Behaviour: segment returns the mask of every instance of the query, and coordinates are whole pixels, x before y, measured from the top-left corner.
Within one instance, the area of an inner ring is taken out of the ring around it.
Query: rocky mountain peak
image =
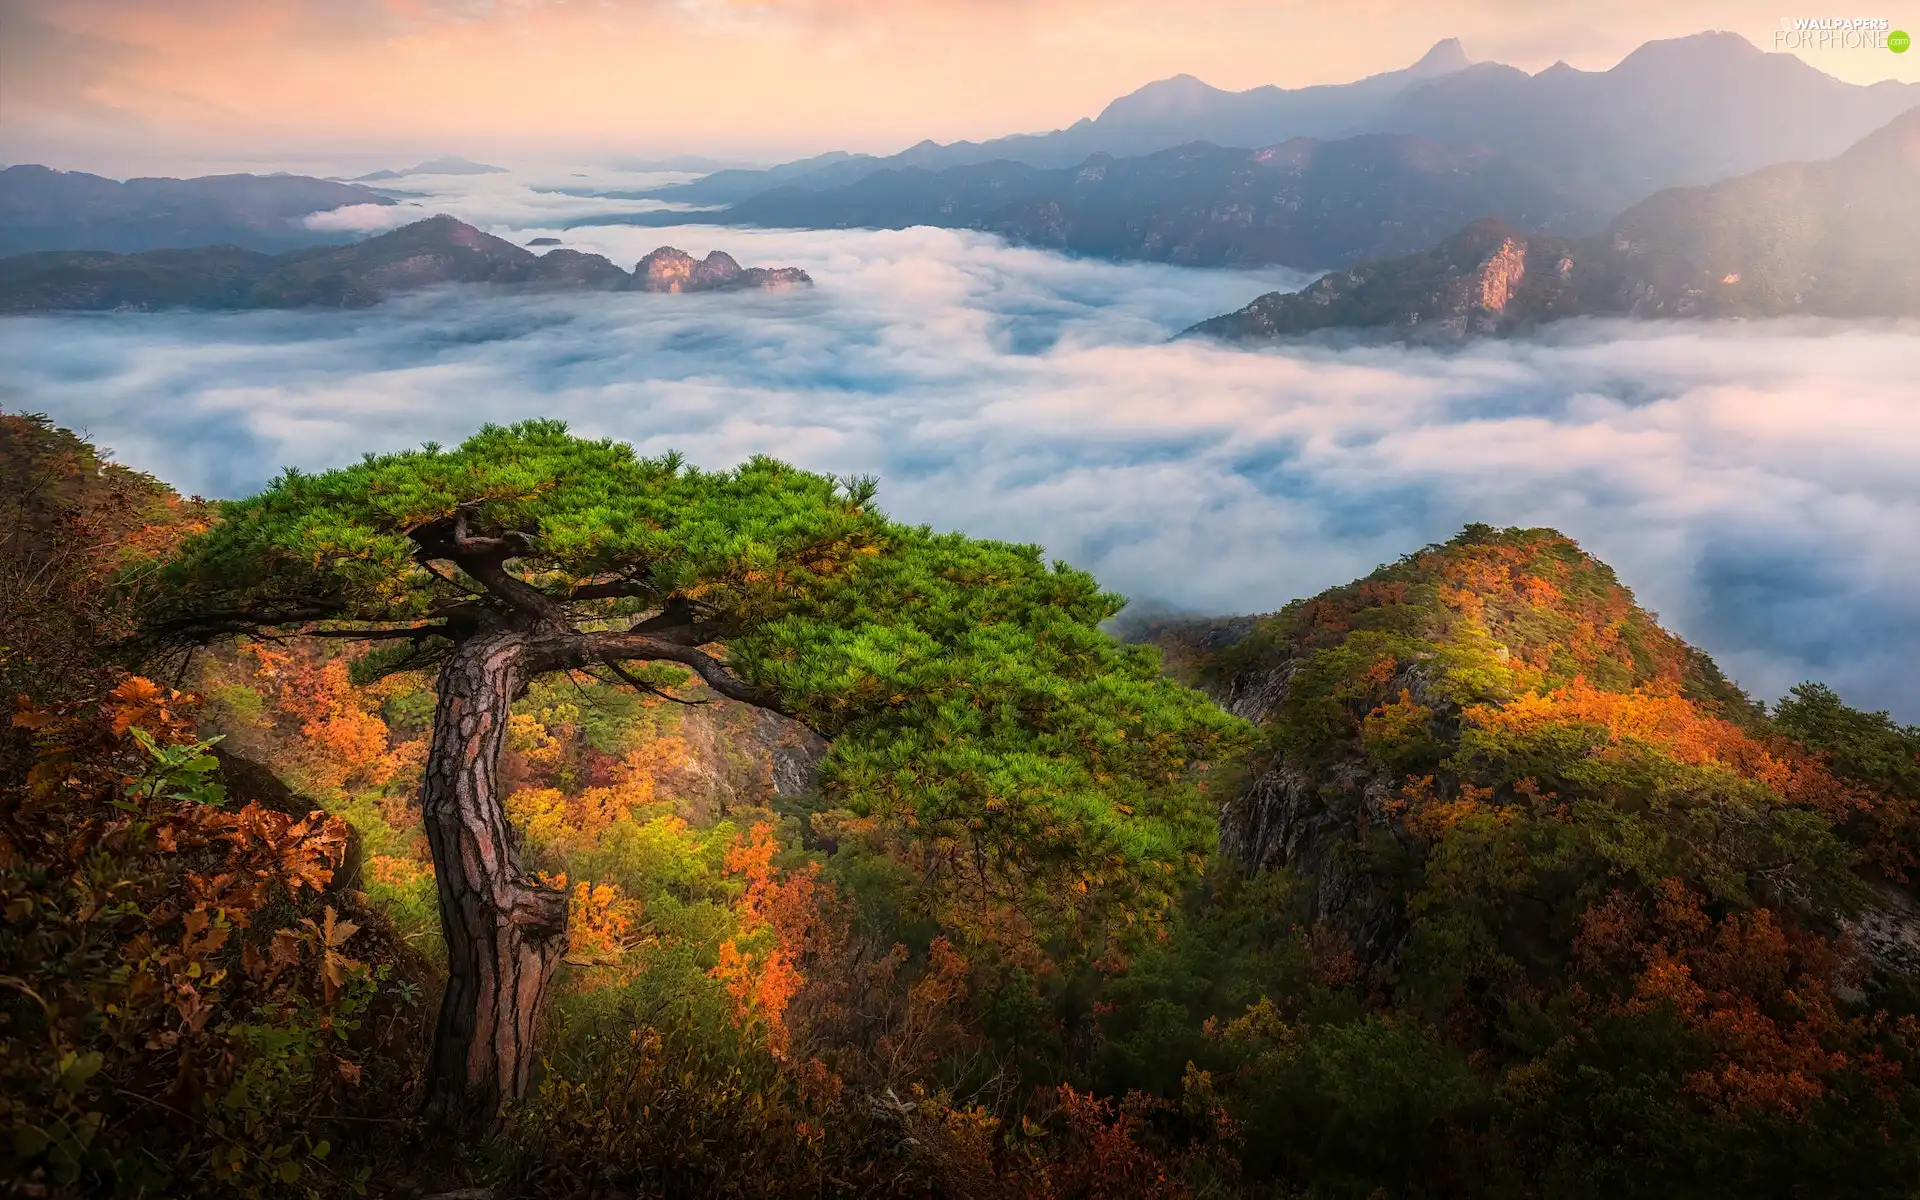
[[[1472,61],[1466,54],[1460,39],[1455,36],[1438,41],[1418,60],[1408,70],[1409,74],[1429,76],[1453,72],[1472,65]]]
[[[1469,774],[1482,766],[1460,749],[1477,730],[1529,730],[1552,721],[1580,730],[1657,714],[1671,726],[1734,740],[1759,711],[1705,656],[1660,626],[1607,566],[1556,530],[1471,526],[1448,542],[1428,547],[1361,579],[1261,617],[1160,623],[1146,632],[1178,674],[1230,710],[1267,728],[1278,751],[1221,813],[1221,851],[1253,868],[1288,867],[1307,881],[1314,917],[1339,930],[1364,962],[1391,967],[1405,946],[1409,925],[1401,888],[1366,867],[1366,830],[1412,844],[1405,813],[1426,801],[1442,760]],[[1524,799],[1547,778],[1522,782],[1514,795]],[[1491,774],[1464,782],[1494,787]]]
[[[700,260],[675,247],[663,246],[646,255],[634,268],[632,287],[641,291],[670,293],[759,288],[781,289],[812,283],[810,276],[799,268],[742,268],[729,254],[716,250]]]
[[[1763,52],[1740,34],[1728,31],[1708,31],[1682,37],[1651,41],[1637,48],[1612,68],[1609,74],[1630,76],[1641,73],[1666,73],[1675,69],[1708,71],[1761,58]]]

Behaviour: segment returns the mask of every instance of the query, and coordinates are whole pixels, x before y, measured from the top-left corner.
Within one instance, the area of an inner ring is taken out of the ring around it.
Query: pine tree
[[[527,1085],[540,1005],[566,942],[567,899],[523,871],[495,775],[512,702],[538,675],[590,671],[666,696],[692,672],[713,694],[787,714],[834,740],[820,783],[836,805],[909,829],[935,886],[961,878],[1063,921],[1150,919],[1205,860],[1214,822],[1196,773],[1241,742],[1242,725],[1159,675],[1157,651],[1118,645],[1097,627],[1122,604],[1082,572],[1044,561],[1041,550],[900,525],[875,510],[873,479],[834,480],[761,457],[725,473],[690,469],[675,455],[642,459],[624,444],[575,438],[557,421],[485,428],[454,451],[431,445],[311,476],[290,470],[259,495],[224,505],[220,520],[165,563],[147,623],[150,649],[176,650],[226,637],[304,635],[385,643],[359,661],[363,677],[390,670],[437,669],[437,707],[421,800],[438,882],[449,975],[430,1058],[426,1114],[433,1122],[484,1130]]]

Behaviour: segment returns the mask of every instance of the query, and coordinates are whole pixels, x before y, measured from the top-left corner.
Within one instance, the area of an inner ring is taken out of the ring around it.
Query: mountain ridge
[[[395,201],[363,186],[302,176],[233,174],[181,179],[141,177],[122,181],[82,172],[61,171],[37,164],[19,164],[0,170],[0,256],[43,250],[86,250],[132,252],[188,245],[228,244],[269,252],[346,240],[347,234],[311,229],[297,223],[300,217],[349,205],[391,205]]]
[[[723,172],[709,178],[648,191],[650,197],[692,204],[731,204],[776,184],[822,187],[851,183],[880,169],[916,167],[933,170],[1007,160],[1047,169],[1071,167],[1095,152],[1122,157],[1153,153],[1193,141],[1208,141],[1221,145],[1265,145],[1295,136],[1345,136],[1354,120],[1341,104],[1374,105],[1406,85],[1438,76],[1466,57],[1455,38],[1441,40],[1413,64],[1343,84],[1312,85],[1291,89],[1268,84],[1236,92],[1216,88],[1188,74],[1151,82],[1107,103],[1097,115],[1050,132],[941,144],[926,139],[893,155],[881,156],[835,152],[757,172]],[[1185,97],[1196,118],[1170,131],[1159,113],[1169,92]]]
[[[1045,170],[1005,161],[931,172],[920,168],[887,169],[834,189],[779,188],[713,214],[638,214],[632,223],[703,223],[814,228],[940,226],[993,232],[1013,242],[1092,256],[1208,266],[1323,268],[1428,247],[1462,222],[1491,211],[1529,229],[1579,234],[1600,226],[1603,215],[1539,183],[1519,166],[1489,151],[1382,133],[1328,142],[1305,138],[1252,150],[1195,143],[1131,159],[1096,154],[1068,169]]]
[[[222,310],[320,307],[365,309],[401,292],[454,283],[559,291],[699,291],[806,286],[813,281],[799,268],[743,268],[718,250],[679,277],[657,265],[692,258],[667,246],[642,259],[636,276],[602,256],[561,248],[539,255],[443,214],[353,244],[270,255],[229,246],[117,255],[82,252],[43,252],[0,259],[0,313],[188,308]]]
[[[1716,184],[1665,190],[1618,215],[1602,231],[1581,239],[1528,234],[1495,220],[1476,220],[1429,251],[1328,274],[1297,293],[1266,293],[1242,309],[1195,325],[1187,333],[1240,341],[1274,340],[1323,329],[1380,330],[1417,341],[1453,342],[1476,336],[1514,334],[1567,317],[1731,318],[1806,315],[1858,318],[1920,315],[1920,249],[1899,233],[1911,225],[1912,197],[1920,194],[1920,113],[1917,106],[1827,161],[1777,165]]]
[[[891,156],[829,154],[760,172],[735,171],[648,191],[645,196],[699,205],[734,204],[772,186],[834,187],[889,167],[939,169],[1005,159],[1052,170],[1069,166],[1096,152],[1132,157],[1202,140],[1222,145],[1269,145],[1302,135],[1329,140],[1371,133],[1393,133],[1488,147],[1531,166],[1545,183],[1579,195],[1597,208],[1618,210],[1668,186],[1709,182],[1776,162],[1827,157],[1920,100],[1920,83],[1850,84],[1825,74],[1791,54],[1764,52],[1734,32],[1712,31],[1645,43],[1606,71],[1582,71],[1561,62],[1534,74],[1504,64],[1470,61],[1457,39],[1442,40],[1411,66],[1345,83],[1286,89],[1272,84],[1231,93],[1186,74],[1155,81],[1111,101],[1096,115],[1051,132],[940,145],[925,141]]]

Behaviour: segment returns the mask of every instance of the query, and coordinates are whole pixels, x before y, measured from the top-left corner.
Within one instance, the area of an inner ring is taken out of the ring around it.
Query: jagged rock
[[[757,288],[777,289],[811,284],[811,277],[798,268],[742,268],[730,255],[715,249],[702,260],[671,246],[663,246],[646,255],[635,267],[633,277],[635,290],[670,293]]]
[[[1252,869],[1286,868],[1309,882],[1308,917],[1342,933],[1362,962],[1390,968],[1398,959],[1409,929],[1396,881],[1381,874],[1356,853],[1356,830],[1365,830],[1377,837],[1404,844],[1393,804],[1401,778],[1376,770],[1362,759],[1347,757],[1317,772],[1306,772],[1277,755],[1257,774],[1245,790],[1221,809],[1221,851]],[[1215,697],[1229,712],[1260,725],[1277,717],[1302,659],[1290,658],[1233,675]],[[1433,709],[1437,727],[1450,731],[1458,722],[1457,707],[1434,693],[1429,670],[1418,664],[1402,667],[1387,687]]]

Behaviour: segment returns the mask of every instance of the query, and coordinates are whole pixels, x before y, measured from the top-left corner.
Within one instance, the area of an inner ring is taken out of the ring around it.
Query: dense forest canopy
[[[413,1195],[484,1185],[496,1196],[1282,1197],[1913,1196],[1920,1181],[1919,732],[1810,683],[1763,707],[1647,614],[1607,568],[1557,532],[1480,527],[1269,615],[1135,628],[1131,647],[1100,631],[1120,601],[1034,550],[900,526],[873,508],[871,488],[761,460],[711,473],[532,423],[318,475],[289,474],[257,498],[211,507],[183,500],[40,419],[1,414],[0,676],[20,698],[4,750],[0,831],[0,1166],[18,1195]],[[466,648],[504,637],[662,652],[522,674],[501,710],[490,789],[526,885],[565,908],[526,1092],[492,1137],[421,1136],[437,1003],[451,976],[427,806],[448,670]],[[198,644],[181,663],[127,655]]]

